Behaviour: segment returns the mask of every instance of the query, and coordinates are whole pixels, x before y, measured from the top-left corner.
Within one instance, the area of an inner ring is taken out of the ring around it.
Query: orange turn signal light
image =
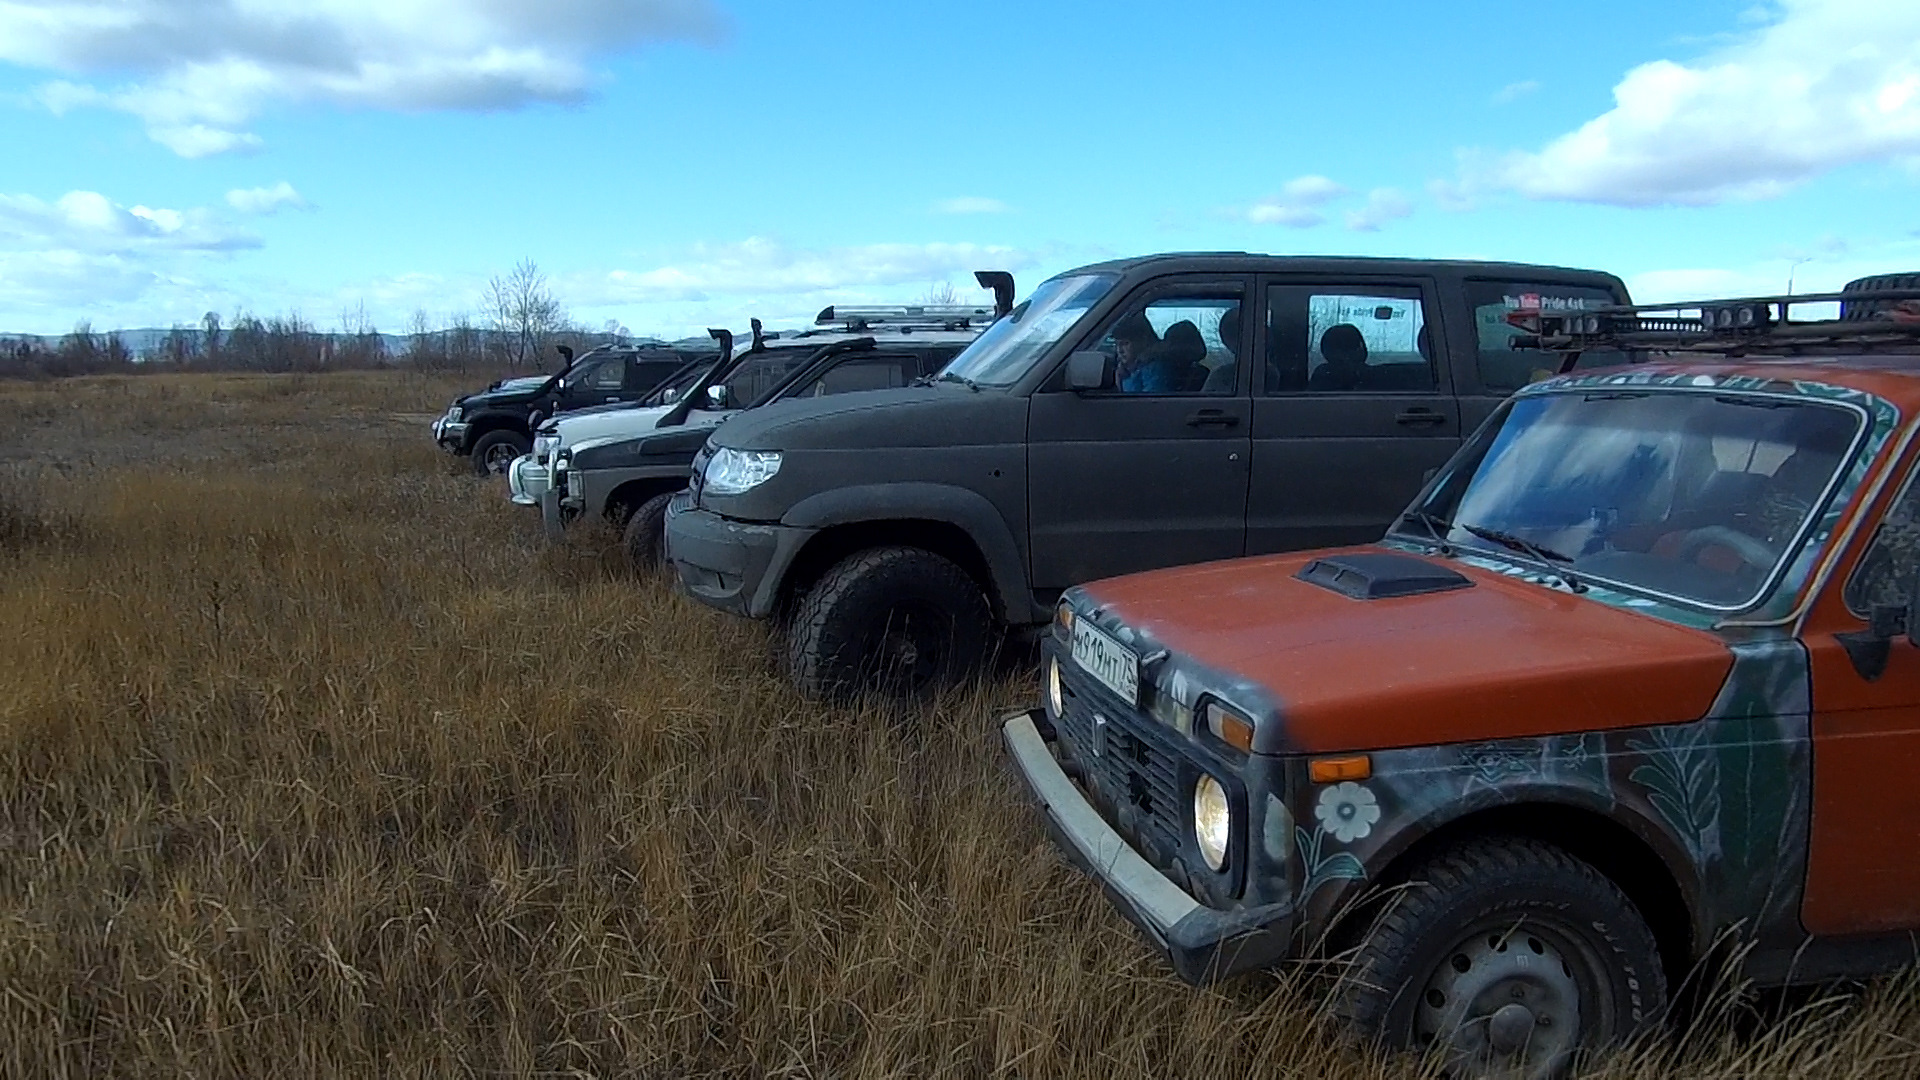
[[[1311,782],[1318,784],[1365,780],[1371,777],[1371,763],[1369,755],[1317,759],[1310,762],[1309,768]]]
[[[1251,721],[1216,702],[1209,701],[1204,708],[1205,723],[1212,735],[1228,745],[1244,752],[1251,752],[1255,725]]]

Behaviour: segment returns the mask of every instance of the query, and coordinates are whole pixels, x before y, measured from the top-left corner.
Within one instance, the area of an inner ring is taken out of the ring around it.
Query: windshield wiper
[[[949,372],[942,372],[936,377],[938,381],[952,381],[961,383],[973,392],[980,392],[980,385],[969,377]]]
[[[1570,564],[1574,561],[1573,557],[1527,540],[1514,534],[1464,523],[1456,523],[1458,527],[1478,537],[1514,551],[1529,555],[1546,566],[1569,590],[1579,594],[1585,592],[1587,587],[1566,570],[1557,568],[1554,564]]]
[[[1422,509],[1408,511],[1401,515],[1400,521],[1411,521],[1424,526],[1438,545],[1439,552],[1442,556],[1451,557],[1456,551],[1447,538],[1452,526],[1451,522],[1437,514]]]

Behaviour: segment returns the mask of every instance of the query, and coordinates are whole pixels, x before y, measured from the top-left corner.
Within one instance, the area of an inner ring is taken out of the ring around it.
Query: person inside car
[[[1217,334],[1226,353],[1226,359],[1208,372],[1200,388],[1201,392],[1209,394],[1231,394],[1236,386],[1238,351],[1241,333],[1239,305],[1235,304],[1222,313],[1218,326]]]
[[[1163,392],[1178,388],[1168,383],[1164,366],[1156,363],[1161,339],[1144,313],[1134,312],[1121,320],[1110,333],[1117,352],[1114,384],[1124,393],[1148,393]]]
[[[1361,331],[1351,323],[1340,323],[1323,332],[1319,350],[1324,363],[1314,370],[1308,380],[1308,389],[1316,391],[1348,391],[1360,389],[1365,383],[1369,351]]]

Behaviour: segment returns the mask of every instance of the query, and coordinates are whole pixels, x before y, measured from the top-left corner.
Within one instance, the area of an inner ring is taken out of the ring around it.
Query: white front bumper
[[[549,487],[549,472],[546,466],[537,463],[532,455],[523,455],[515,459],[506,472],[511,501],[518,505],[537,506],[541,495]]]

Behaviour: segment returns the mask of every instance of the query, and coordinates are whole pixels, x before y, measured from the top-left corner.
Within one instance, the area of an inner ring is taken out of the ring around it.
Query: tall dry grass
[[[107,380],[0,389],[0,409],[38,417],[0,458],[0,624],[0,1073],[10,1077],[352,1075],[1163,1077],[1417,1075],[1420,1066],[1356,1051],[1321,1015],[1323,986],[1303,971],[1198,992],[1174,980],[1091,885],[1056,858],[1009,775],[992,719],[1031,693],[1019,681],[953,694],[916,717],[806,706],[779,680],[762,632],[615,571],[607,537],[545,550],[533,520],[431,448],[422,425],[394,415],[438,410],[453,388],[389,375]],[[1919,1076],[1920,991],[1903,981],[1817,999],[1789,1022],[1719,1024],[1599,1063],[1600,1076]]]

